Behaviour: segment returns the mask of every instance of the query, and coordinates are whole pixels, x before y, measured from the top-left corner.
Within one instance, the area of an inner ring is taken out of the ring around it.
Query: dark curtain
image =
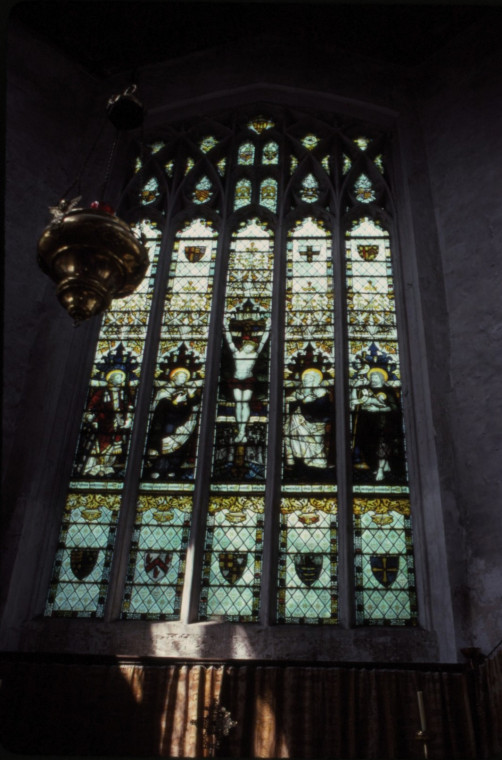
[[[420,726],[417,691],[423,692],[429,738],[428,758],[490,758],[502,750],[502,652],[476,668],[400,669],[361,667],[237,664],[211,665],[163,662],[101,663],[84,658],[71,661],[43,661],[41,657],[7,656],[2,663],[2,686],[0,690],[1,730],[0,743],[10,751],[25,754],[150,757],[204,757],[212,753],[204,744],[206,736],[204,722],[211,701],[218,700],[238,723],[221,741],[216,756],[243,758],[423,758],[423,748],[415,735]]]

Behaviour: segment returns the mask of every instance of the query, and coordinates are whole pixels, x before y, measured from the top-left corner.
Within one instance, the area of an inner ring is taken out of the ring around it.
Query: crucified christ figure
[[[248,335],[242,335],[239,349],[231,333],[228,318],[224,324],[224,329],[226,338],[234,359],[234,376],[230,382],[235,403],[235,416],[237,424],[237,432],[236,443],[243,443],[247,442],[246,428],[251,412],[250,402],[252,397],[255,379],[252,373],[258,357],[269,335],[270,329],[270,317],[268,320],[258,344]]]

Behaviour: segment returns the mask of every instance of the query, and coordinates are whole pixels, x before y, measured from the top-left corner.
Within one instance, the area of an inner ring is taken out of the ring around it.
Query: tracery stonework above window
[[[114,304],[103,318],[84,409],[45,614],[56,617],[121,617],[125,619],[178,620],[186,608],[185,622],[206,621],[337,624],[342,597],[353,625],[416,625],[417,617],[408,479],[401,387],[401,367],[392,266],[393,201],[387,169],[387,135],[336,117],[311,115],[269,107],[166,127],[166,134],[155,134],[134,158],[121,213],[148,239],[150,273],[137,293]],[[343,588],[338,580],[340,552],[353,564],[354,588]],[[127,546],[129,559],[125,571],[116,558]],[[352,525],[352,533],[339,531],[339,523]],[[187,566],[200,568],[200,574],[186,573]]]

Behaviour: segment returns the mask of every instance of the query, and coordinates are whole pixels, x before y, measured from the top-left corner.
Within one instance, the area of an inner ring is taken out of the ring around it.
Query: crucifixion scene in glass
[[[352,625],[416,626],[417,613],[407,452],[403,406],[400,313],[396,298],[395,227],[388,134],[333,114],[310,114],[263,105],[166,127],[131,154],[131,171],[123,192],[121,215],[145,238],[151,263],[148,275],[136,293],[112,304],[102,321],[89,380],[45,613],[53,617],[114,617],[130,620],[338,625],[342,617]],[[342,558],[351,571],[340,573]]]

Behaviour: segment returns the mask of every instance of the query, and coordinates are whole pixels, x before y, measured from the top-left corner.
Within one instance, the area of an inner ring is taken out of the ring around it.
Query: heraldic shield
[[[171,564],[172,558],[172,553],[164,551],[144,551],[144,564],[145,570],[151,580],[158,581],[165,577]]]
[[[77,579],[82,580],[89,576],[96,565],[100,550],[96,548],[75,548],[71,550],[70,561],[70,566],[73,573]]]
[[[380,584],[386,587],[391,586],[394,582],[399,571],[399,555],[371,555],[370,560],[371,568],[374,576]]]
[[[248,552],[219,552],[219,565],[220,571],[223,577],[230,585],[234,585],[242,576],[247,565]]]
[[[311,587],[319,577],[322,569],[323,559],[322,554],[310,553],[300,553],[296,555],[294,560],[296,573],[300,579],[306,586]]]

